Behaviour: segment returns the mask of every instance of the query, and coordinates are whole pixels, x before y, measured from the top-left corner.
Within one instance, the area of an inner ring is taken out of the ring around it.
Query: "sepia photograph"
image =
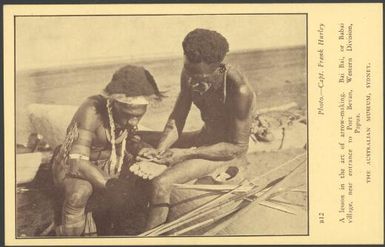
[[[257,236],[309,236],[308,122],[307,13],[214,14],[190,14],[20,15],[14,17],[15,163],[15,236],[19,239],[134,237],[138,238],[180,236],[198,237]]]

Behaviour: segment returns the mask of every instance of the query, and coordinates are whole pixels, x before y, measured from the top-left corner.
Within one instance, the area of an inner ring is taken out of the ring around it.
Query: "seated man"
[[[152,180],[151,208],[147,225],[147,229],[151,229],[165,222],[168,214],[171,189],[174,183],[184,183],[206,175],[223,166],[246,163],[245,155],[247,151],[252,121],[255,110],[255,94],[244,76],[234,68],[222,63],[225,56],[229,49],[228,41],[220,34],[214,31],[202,29],[195,29],[186,36],[183,42],[184,58],[184,65],[181,76],[180,92],[172,112],[162,134],[158,136],[160,140],[156,149],[144,148],[139,152],[139,158],[170,166],[165,171]],[[182,133],[192,103],[194,103],[200,111],[204,126],[200,131],[189,133]],[[150,139],[150,134],[143,133],[143,138]],[[153,133],[152,140],[157,139]]]
[[[129,186],[129,180],[124,178],[124,171],[128,171],[128,164],[132,158],[145,145],[136,134],[137,125],[146,111],[149,97],[161,95],[151,74],[145,68],[128,65],[115,72],[110,83],[106,87],[101,95],[97,95],[87,98],[78,109],[69,125],[64,143],[56,150],[53,160],[53,179],[56,186],[61,189],[64,199],[61,224],[56,230],[56,235],[81,235],[85,227],[85,210],[88,200],[94,191],[101,191],[115,200],[109,204],[106,208],[120,205],[119,199],[125,200],[124,194]]]

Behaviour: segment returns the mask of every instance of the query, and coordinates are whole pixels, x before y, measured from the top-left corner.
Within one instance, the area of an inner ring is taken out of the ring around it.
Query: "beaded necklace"
[[[110,129],[110,136],[111,136],[110,140],[112,147],[111,153],[109,161],[109,173],[110,175],[114,175],[120,173],[124,158],[125,153],[125,149],[127,136],[127,132],[123,133],[124,137],[121,143],[122,143],[121,150],[119,157],[119,159],[117,159],[116,146],[115,129],[115,123],[113,119],[112,111],[112,107],[111,100],[107,98],[106,106],[108,113]]]

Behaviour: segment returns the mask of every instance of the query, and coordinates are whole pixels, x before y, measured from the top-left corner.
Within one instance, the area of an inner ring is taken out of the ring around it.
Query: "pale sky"
[[[266,15],[226,16],[128,16],[70,17],[16,17],[16,47],[17,70],[42,68],[87,63],[94,63],[155,57],[165,55],[178,56],[183,54],[181,43],[187,33],[196,28],[205,28],[218,31],[227,38],[230,45],[230,52],[248,49],[263,49],[305,45],[306,41],[306,20],[304,15]]]

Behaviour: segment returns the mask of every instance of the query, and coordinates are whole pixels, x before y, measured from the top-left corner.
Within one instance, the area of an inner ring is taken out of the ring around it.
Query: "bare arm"
[[[78,135],[73,142],[69,153],[70,155],[68,162],[69,164],[71,174],[75,176],[86,180],[96,187],[100,188],[104,188],[106,183],[109,178],[96,167],[90,163],[90,161],[83,158],[75,158],[80,156],[85,157],[90,157],[92,140],[95,138],[95,129],[99,126],[100,122],[95,107],[91,104],[93,103],[88,101],[80,106],[74,117],[72,121],[76,123],[78,127]]]
[[[183,130],[185,123],[186,119],[191,108],[192,101],[188,83],[188,79],[184,71],[182,71],[181,78],[181,89],[175,104],[172,112],[169,117],[168,121],[164,129],[157,149],[161,152],[165,151],[177,141],[179,137]]]
[[[149,144],[144,141],[139,139],[135,137],[132,138],[127,140],[126,149],[129,153],[135,155],[133,156],[137,156],[141,149],[142,150],[144,148],[153,148],[152,145]]]

